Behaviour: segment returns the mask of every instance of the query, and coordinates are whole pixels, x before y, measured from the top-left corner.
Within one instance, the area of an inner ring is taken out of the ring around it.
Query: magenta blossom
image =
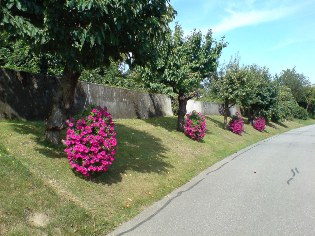
[[[94,173],[106,172],[112,164],[114,160],[114,156],[116,152],[117,141],[116,137],[115,126],[112,120],[111,114],[107,112],[107,108],[94,108],[88,116],[80,119],[75,122],[73,119],[68,121],[68,129],[65,143],[67,147],[64,151],[68,154],[68,158],[71,168],[85,176],[89,176]]]
[[[266,122],[264,118],[262,117],[257,117],[253,122],[253,127],[257,130],[261,132],[263,132],[265,129]]]
[[[232,132],[236,134],[241,135],[244,131],[244,123],[243,119],[239,113],[237,112],[232,118],[229,123],[229,127]]]
[[[198,112],[194,111],[193,110],[191,114],[186,114],[186,122],[184,126],[184,133],[189,137],[194,140],[196,140],[199,142],[203,139],[206,134],[206,123],[205,116],[202,115]]]

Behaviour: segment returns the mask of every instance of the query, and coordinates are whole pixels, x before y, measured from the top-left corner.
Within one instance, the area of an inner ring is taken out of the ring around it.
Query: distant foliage
[[[306,109],[302,107],[297,105],[295,109],[293,111],[293,117],[298,119],[307,120],[308,118],[308,113]]]
[[[263,132],[265,130],[266,122],[265,118],[261,117],[258,117],[254,119],[253,123],[253,127],[257,130],[261,132]]]
[[[67,147],[64,151],[67,153],[69,162],[72,168],[77,172],[87,176],[96,173],[106,172],[113,163],[117,144],[115,128],[114,124],[112,120],[111,114],[107,112],[107,108],[93,108],[89,114],[75,121],[74,119],[68,121],[68,128],[65,142]]]
[[[229,108],[234,105],[239,103],[239,101],[244,100],[248,89],[246,77],[246,71],[244,67],[240,65],[240,59],[237,57],[232,58],[228,64],[221,66],[217,74],[213,75],[210,82],[211,85],[210,90],[214,97],[222,101],[223,106],[224,122],[224,129],[227,128]]]
[[[171,103],[172,111],[174,115],[178,115],[179,109],[179,102],[177,98],[178,97],[172,96],[170,96],[171,100]]]
[[[232,118],[229,123],[229,127],[232,132],[236,134],[241,135],[244,131],[244,123],[243,119],[239,113],[238,112],[233,116],[232,117]]]
[[[79,80],[91,83],[101,84],[107,86],[111,86],[130,89],[139,90],[145,90],[143,84],[137,82],[134,74],[132,70],[130,70],[124,60],[119,61],[115,61],[111,59],[109,64],[110,65],[94,69],[87,70],[83,70]]]
[[[276,122],[288,120],[293,118],[294,114],[293,115],[294,111],[298,105],[295,99],[292,94],[291,89],[285,86],[280,86],[278,89],[277,95],[276,102],[273,106],[271,111],[272,113],[272,121]]]
[[[194,111],[193,110],[191,114],[186,114],[186,122],[184,126],[184,133],[189,137],[194,140],[196,140],[199,142],[203,139],[206,134],[206,121],[205,116],[202,115],[198,112]]]
[[[311,83],[307,77],[303,74],[298,73],[294,68],[290,69],[282,70],[282,71],[278,77],[277,79],[280,84],[280,85],[285,86],[291,89],[292,95],[299,105],[305,108],[307,108],[306,107],[308,103],[307,99],[309,91],[311,87]]]
[[[252,122],[256,116],[264,116],[267,120],[271,118],[271,108],[275,105],[277,97],[277,83],[274,82],[271,75],[267,67],[261,67],[257,65],[251,65],[245,67],[246,73],[246,87],[243,88],[243,93],[246,96],[241,96],[239,104],[244,110],[243,114],[247,116],[250,122]]]

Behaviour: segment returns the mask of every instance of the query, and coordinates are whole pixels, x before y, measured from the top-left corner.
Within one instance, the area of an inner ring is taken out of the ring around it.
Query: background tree
[[[277,79],[280,84],[289,88],[290,88],[293,96],[300,106],[307,108],[307,95],[311,85],[310,82],[306,76],[302,74],[296,72],[295,68],[291,69],[289,69],[283,70],[280,74]]]
[[[273,107],[272,108],[272,120],[275,122],[284,121],[288,119],[293,118],[294,114],[294,110],[296,110],[298,106],[299,107],[291,91],[291,89],[285,86],[281,85],[279,85],[277,89],[277,96],[276,101]]]
[[[217,42],[213,39],[211,31],[204,35],[201,32],[195,31],[190,35],[184,38],[184,33],[182,29],[179,25],[176,25],[173,34],[170,31],[165,41],[158,45],[158,55],[157,60],[151,63],[150,67],[142,68],[142,80],[150,82],[146,84],[153,90],[170,88],[173,93],[177,95],[178,105],[179,103],[177,129],[179,131],[183,131],[184,119],[187,111],[186,109],[187,101],[197,96],[200,84],[205,78],[210,77],[212,73],[216,72],[218,62],[222,49],[227,45],[223,41]]]
[[[145,90],[143,83],[139,83],[135,78],[135,71],[129,68],[127,64],[122,60],[115,61],[111,59],[110,66],[105,66],[91,70],[84,70],[79,80],[91,83],[101,84],[107,86],[111,86],[136,90]]]
[[[161,40],[164,34],[168,29],[168,25],[173,19],[175,13],[168,0],[144,1],[140,0],[130,1],[122,1],[118,0],[106,1],[84,0],[86,1],[66,0],[55,1],[47,0],[28,0],[1,0],[0,5],[0,23],[1,31],[7,33],[11,42],[21,40],[29,46],[31,51],[37,54],[48,54],[56,58],[60,58],[63,71],[60,81],[60,88],[54,100],[51,114],[47,122],[46,131],[46,138],[55,144],[60,141],[59,133],[65,126],[65,122],[73,102],[75,88],[83,68],[96,68],[110,63],[110,58],[117,59],[123,54],[129,55],[128,60],[130,64],[143,63],[153,55],[152,46]]]
[[[313,118],[315,114],[315,85],[314,85],[310,87],[308,91],[306,100],[307,102],[307,107],[306,109]]]
[[[262,116],[267,119],[267,120],[271,118],[271,109],[274,105],[276,101],[277,96],[277,92],[276,83],[272,82],[272,77],[269,72],[268,68],[255,65],[251,65],[246,67],[246,83],[245,88],[243,88],[244,94],[245,95],[241,97],[240,104],[248,117],[248,121],[252,122],[255,116]]]
[[[229,111],[229,108],[236,104],[240,101],[245,99],[244,98],[247,94],[248,87],[247,86],[246,72],[245,68],[239,65],[239,57],[231,58],[229,63],[221,67],[217,74],[212,77],[210,84],[213,95],[223,103],[224,119],[224,127],[226,130],[227,124],[227,119]]]

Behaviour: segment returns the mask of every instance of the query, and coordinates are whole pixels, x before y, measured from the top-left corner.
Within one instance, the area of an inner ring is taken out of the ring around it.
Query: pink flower
[[[75,134],[74,130],[69,128],[67,131],[67,136],[70,135]]]
[[[116,146],[117,145],[117,141],[116,138],[113,138],[110,140],[111,146]]]
[[[265,130],[266,121],[265,120],[263,117],[258,117],[253,121],[253,125],[255,129],[261,132]]]
[[[206,122],[205,117],[198,112],[194,111],[190,114],[186,114],[186,122],[184,126],[184,133],[189,137],[194,140],[196,140],[199,142],[203,139],[206,133]]]
[[[230,129],[233,133],[241,135],[244,130],[244,122],[242,118],[239,113],[235,113],[237,114],[233,116],[229,123],[229,127]]]
[[[112,164],[114,160],[114,156],[116,152],[117,141],[116,138],[116,133],[114,129],[115,126],[112,120],[111,115],[107,112],[107,108],[103,109],[98,109],[94,108],[89,116],[76,121],[72,120],[67,122],[68,126],[67,134],[65,143],[67,147],[64,151],[67,153],[70,167],[85,176],[88,176],[93,173],[98,172],[106,172]],[[87,118],[89,122],[85,122]],[[73,125],[76,124],[76,127]]]
[[[87,133],[92,133],[92,129],[91,126],[87,126],[86,125],[85,130]]]

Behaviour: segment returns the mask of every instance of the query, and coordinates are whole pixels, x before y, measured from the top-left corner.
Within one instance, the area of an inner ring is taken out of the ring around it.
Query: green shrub
[[[272,117],[272,121],[276,122],[288,120],[292,119],[294,116],[294,109],[295,111],[297,106],[298,108],[298,104],[294,98],[290,89],[284,86],[283,86],[279,88],[277,97],[276,101],[271,110]]]
[[[302,107],[298,106],[293,110],[293,117],[298,119],[307,120],[308,118],[308,114],[307,110]]]

